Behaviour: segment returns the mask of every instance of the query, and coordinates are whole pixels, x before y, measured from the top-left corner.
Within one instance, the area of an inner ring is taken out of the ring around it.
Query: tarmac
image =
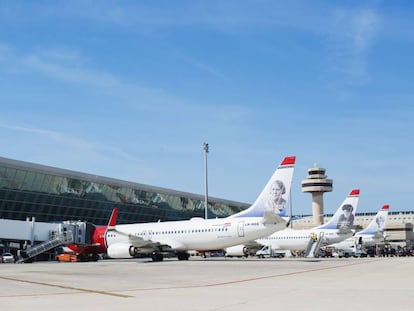
[[[240,258],[208,258],[192,257],[187,261],[179,261],[173,258],[158,262],[142,259],[118,260],[102,260],[97,262],[75,263],[37,262],[30,264],[0,264],[0,305],[3,310],[60,310],[151,310],[210,311],[223,310],[236,311],[265,309],[270,310],[397,310],[407,310],[412,308],[414,301],[413,289],[414,257],[356,258],[294,258],[272,259]]]

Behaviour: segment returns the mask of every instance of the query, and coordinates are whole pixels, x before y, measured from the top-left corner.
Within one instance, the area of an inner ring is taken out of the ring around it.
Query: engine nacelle
[[[117,259],[126,258],[130,258],[136,256],[138,252],[138,249],[132,245],[125,243],[117,243],[115,244],[111,244],[107,249],[107,255],[112,258]]]
[[[225,249],[226,255],[228,257],[235,257],[248,256],[248,248],[247,248],[243,245],[238,245],[230,247],[229,247]]]

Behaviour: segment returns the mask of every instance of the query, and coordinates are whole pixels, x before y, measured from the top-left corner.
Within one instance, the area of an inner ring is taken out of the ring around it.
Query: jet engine
[[[115,244],[109,245],[109,246],[107,250],[107,255],[112,258],[117,259],[124,258],[128,258],[136,256],[138,253],[138,248],[126,243],[117,243]]]
[[[240,257],[244,256],[247,257],[248,255],[248,248],[243,245],[237,245],[235,246],[229,247],[225,249],[226,255],[228,257]]]

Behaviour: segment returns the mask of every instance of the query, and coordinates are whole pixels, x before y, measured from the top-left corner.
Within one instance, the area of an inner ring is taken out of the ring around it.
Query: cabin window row
[[[135,235],[140,236],[145,236],[149,234],[154,235],[176,234],[198,233],[217,232],[223,232],[228,231],[228,228],[216,228],[214,229],[202,229],[182,230],[163,231],[149,232],[142,232]]]
[[[286,236],[283,236],[279,237],[268,237],[263,239],[301,239],[305,238],[307,239],[309,238],[310,240],[310,236],[292,236],[284,237]]]

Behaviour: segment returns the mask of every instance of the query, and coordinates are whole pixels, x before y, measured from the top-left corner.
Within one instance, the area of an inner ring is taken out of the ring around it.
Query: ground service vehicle
[[[77,262],[78,260],[78,256],[74,253],[62,253],[55,256],[55,257],[58,262]]]
[[[14,255],[8,252],[1,254],[0,257],[0,262],[5,263],[13,263],[15,262],[15,258]]]
[[[264,246],[256,252],[256,256],[259,258],[266,258],[275,257],[280,258],[285,257],[287,252],[289,252],[289,251],[277,249],[272,249],[271,246],[266,245]]]

